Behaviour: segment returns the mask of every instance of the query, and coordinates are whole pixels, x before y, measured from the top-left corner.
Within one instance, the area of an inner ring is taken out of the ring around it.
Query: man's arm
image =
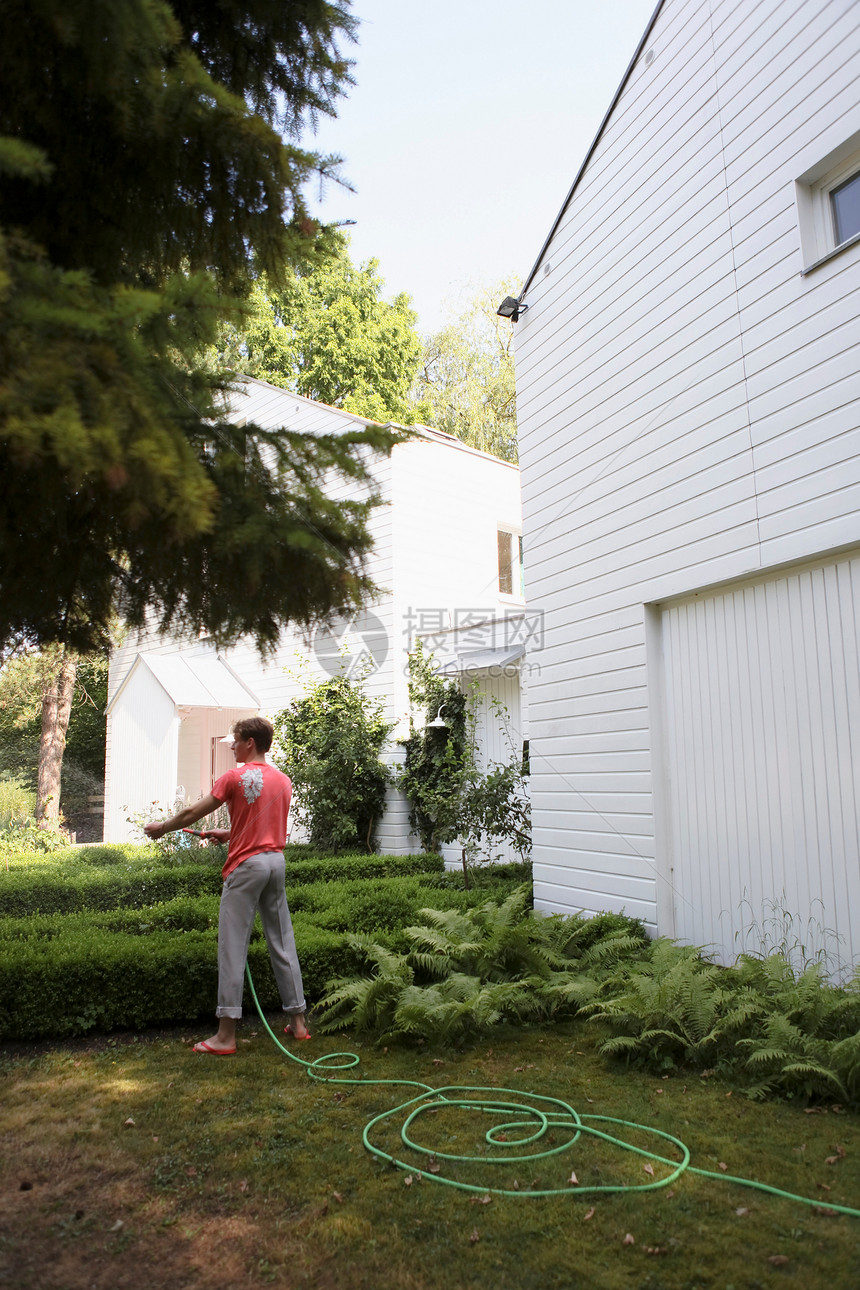
[[[166,833],[185,828],[217,810],[223,803],[210,793],[202,798],[196,803],[184,809],[166,821],[150,823],[144,826],[144,831],[149,838],[156,839],[161,838]]]

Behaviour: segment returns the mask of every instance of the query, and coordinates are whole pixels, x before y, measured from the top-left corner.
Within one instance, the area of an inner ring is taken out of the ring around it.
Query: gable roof
[[[150,673],[178,707],[247,709],[260,707],[259,700],[221,657],[182,654],[178,653],[164,654],[139,652],[109,704],[107,710],[112,710],[133,675],[141,666]]]
[[[528,275],[517,300],[522,301],[540,265],[595,151],[609,120],[646,43],[665,0],[658,0],[657,4],[604,117],[590,147],[533,266]]]

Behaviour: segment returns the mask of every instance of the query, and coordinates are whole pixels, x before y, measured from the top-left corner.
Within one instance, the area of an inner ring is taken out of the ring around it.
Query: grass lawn
[[[860,1207],[860,1135],[857,1117],[829,1108],[810,1113],[789,1105],[752,1103],[714,1077],[674,1075],[666,1080],[606,1066],[596,1052],[597,1032],[583,1023],[503,1033],[467,1051],[380,1049],[329,1036],[295,1048],[303,1059],[347,1048],[361,1055],[360,1078],[515,1089],[565,1099],[582,1115],[605,1115],[669,1131],[687,1143],[694,1167],[752,1178],[817,1199],[818,1210],[689,1171],[668,1188],[635,1194],[585,1194],[583,1187],[649,1183],[648,1160],[584,1137],[559,1156],[501,1167],[441,1164],[440,1175],[406,1173],[372,1157],[361,1143],[366,1121],[420,1091],[377,1082],[359,1086],[316,1083],[274,1047],[257,1018],[245,1019],[237,1058],[195,1057],[189,1044],[211,1032],[204,1027],[6,1050],[2,1060],[2,1212],[0,1216],[0,1285],[22,1290],[99,1290],[263,1285],[376,1290],[546,1290],[577,1287],[746,1290],[789,1284],[814,1290],[855,1290],[860,1282],[860,1219],[825,1213],[827,1203]],[[420,1117],[413,1134],[438,1152],[481,1154],[489,1116],[442,1109]],[[381,1124],[374,1141],[403,1157],[398,1131]],[[480,1190],[470,1194],[437,1184],[441,1175],[472,1181]],[[661,1151],[659,1140],[630,1129],[631,1142]],[[566,1188],[562,1196],[529,1197],[529,1188]],[[520,1195],[487,1197],[483,1187],[515,1188]],[[521,1155],[510,1134],[497,1150]],[[564,1140],[564,1130],[555,1128],[552,1146]],[[437,1167],[427,1156],[416,1167]]]

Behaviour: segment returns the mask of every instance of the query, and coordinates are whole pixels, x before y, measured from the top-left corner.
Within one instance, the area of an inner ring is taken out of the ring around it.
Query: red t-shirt
[[[222,775],[212,787],[212,796],[228,806],[231,823],[228,856],[221,877],[226,878],[239,864],[250,857],[264,852],[281,851],[285,845],[292,788],[291,780],[275,767],[264,762],[251,762],[236,767]]]

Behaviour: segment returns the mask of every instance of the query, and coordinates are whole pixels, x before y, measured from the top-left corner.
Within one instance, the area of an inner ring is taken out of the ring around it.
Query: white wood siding
[[[125,700],[108,717],[109,747],[113,752],[112,776],[106,783],[105,812],[105,839],[109,841],[139,840],[139,835],[129,823],[128,817],[142,815],[149,819],[157,813],[157,805],[168,811],[174,808],[177,783],[178,745],[180,719],[173,702],[148,670],[140,666],[126,688]]]
[[[851,0],[665,0],[643,54],[633,70],[527,291],[528,310],[516,326],[518,407],[528,599],[545,610],[546,647],[529,658],[537,906],[560,910],[624,908],[658,927],[651,729],[654,714],[646,664],[647,605],[853,545],[860,541],[860,327],[858,323],[859,245],[803,277],[793,182],[860,125],[860,7]]]

